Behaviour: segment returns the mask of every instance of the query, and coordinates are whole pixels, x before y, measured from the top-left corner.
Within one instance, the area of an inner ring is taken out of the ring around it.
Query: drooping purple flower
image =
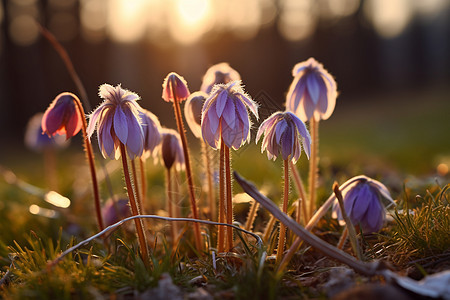
[[[161,131],[161,138],[160,151],[163,162],[166,168],[169,169],[174,165],[178,171],[185,169],[185,160],[180,136],[178,132],[172,129],[163,128]]]
[[[144,142],[144,135],[142,127],[140,123],[139,113],[142,109],[136,101],[139,100],[139,95],[124,89],[119,84],[115,87],[108,84],[102,84],[99,89],[99,96],[104,100],[95,110],[90,116],[90,121],[87,130],[89,140],[97,127],[98,142],[103,156],[113,159],[118,159],[120,156],[120,142],[124,144],[131,159],[141,156],[143,152]]]
[[[380,182],[363,175],[352,178],[342,185],[345,186],[341,191],[343,196],[344,207],[353,225],[361,225],[363,232],[367,233],[378,232],[383,226],[385,219],[386,211],[380,197],[386,198],[390,203],[395,205],[394,201],[391,197],[389,192],[385,186]],[[345,225],[339,205],[336,199],[333,205],[333,210],[332,217],[338,219],[341,225]]]
[[[275,160],[280,153],[283,159],[284,160],[289,159],[295,164],[301,155],[301,144],[307,156],[309,159],[311,144],[311,140],[310,135],[306,128],[305,124],[294,114],[290,112],[275,112],[264,121],[259,127],[256,138],[256,143],[264,133],[264,137],[262,142],[261,153],[266,150],[268,158]]]
[[[206,93],[200,91],[194,93],[190,95],[185,104],[184,109],[184,113],[186,121],[195,137],[201,138],[201,128],[202,108],[205,101],[208,96]]]
[[[309,58],[307,61],[301,62],[295,65],[292,71],[294,78],[290,86],[286,99],[286,109],[296,114],[304,123],[314,117],[316,121],[328,119],[334,111],[337,95],[337,87],[334,78],[324,69],[322,65],[313,58]]]
[[[66,140],[77,134],[81,129],[83,120],[81,115],[74,102],[78,99],[76,95],[68,92],[63,92],[56,97],[47,109],[43,116],[41,125],[44,133],[45,133],[49,136],[53,136],[57,134],[61,135],[66,134]]]
[[[148,158],[154,151],[161,141],[161,126],[159,120],[156,115],[145,109],[142,109],[139,113],[144,134],[144,151],[143,155]]]
[[[40,152],[47,148],[62,148],[68,146],[70,141],[65,141],[64,137],[58,134],[50,137],[48,135],[44,134],[41,126],[44,113],[37,113],[29,120],[26,129],[24,141],[26,146],[33,151]]]
[[[223,62],[212,66],[208,69],[203,78],[202,83],[200,90],[208,94],[212,91],[214,84],[226,84],[232,81],[241,80],[240,74],[227,63]]]
[[[257,103],[253,101],[249,95],[244,92],[240,81],[234,81],[227,84],[215,85],[211,93],[205,102],[202,111],[202,121],[201,125],[203,138],[212,148],[217,149],[220,145],[221,138],[227,146],[236,150],[246,142],[250,141],[250,132],[251,122],[247,108],[258,118],[258,107]]]
[[[162,98],[167,102],[174,102],[175,97],[179,101],[185,100],[189,97],[190,93],[187,84],[186,80],[181,76],[174,72],[170,72],[165,78],[163,83],[163,87]]]

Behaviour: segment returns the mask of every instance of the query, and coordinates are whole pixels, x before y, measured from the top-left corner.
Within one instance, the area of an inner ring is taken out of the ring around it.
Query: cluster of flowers
[[[252,125],[250,113],[258,119],[258,105],[244,90],[239,73],[224,62],[210,68],[204,76],[200,91],[191,94],[184,78],[175,73],[171,73],[164,79],[162,97],[167,102],[173,102],[179,131],[163,128],[155,115],[138,104],[140,97],[136,94],[121,87],[104,84],[99,87],[99,96],[104,100],[89,116],[88,126],[80,102],[74,94],[64,93],[58,95],[48,108],[42,119],[42,129],[49,137],[58,134],[65,134],[67,139],[75,135],[83,128],[86,142],[90,141],[95,130],[97,130],[98,145],[104,158],[118,159],[126,153],[130,159],[153,156],[161,156],[165,166],[169,171],[174,165],[177,170],[186,169],[188,179],[192,177],[189,166],[189,160],[181,116],[177,117],[179,113],[179,103],[185,100],[184,116],[193,134],[215,150],[220,149],[224,159],[229,158],[228,149],[236,150],[250,141],[250,132]],[[337,96],[337,87],[334,78],[313,57],[296,65],[292,70],[293,80],[286,97],[286,111],[276,111],[260,124],[256,137],[256,143],[262,138],[261,152],[266,151],[268,159],[275,159],[280,155],[285,162],[286,167],[289,163],[294,164],[299,160],[302,148],[309,159],[312,154],[311,146],[314,142],[305,124],[328,119],[333,113]],[[350,218],[355,225],[361,225],[364,232],[376,232],[382,228],[385,217],[384,207],[381,203],[381,196],[392,200],[385,186],[374,180],[360,175],[343,190],[345,209]],[[222,205],[228,205],[224,198],[231,199],[231,183],[223,183],[220,187],[220,197],[224,196]],[[219,221],[231,222],[230,206],[226,214],[225,209],[219,210]],[[342,213],[336,203],[333,216],[342,221]],[[220,176],[230,176],[226,164],[220,168]],[[192,192],[193,216],[196,217],[195,199]],[[232,231],[227,237],[232,240]]]

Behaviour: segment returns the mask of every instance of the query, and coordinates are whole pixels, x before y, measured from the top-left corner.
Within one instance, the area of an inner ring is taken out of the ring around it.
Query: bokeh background
[[[118,84],[139,94],[142,98],[141,105],[158,115],[163,125],[175,128],[172,108],[161,99],[161,85],[164,77],[173,70],[185,77],[192,92],[199,89],[203,73],[213,64],[225,61],[240,72],[247,91],[259,102],[266,115],[277,109],[283,109],[284,97],[292,79],[291,70],[295,64],[312,56],[322,63],[336,79],[340,94],[334,116],[321,123],[321,143],[322,163],[346,166],[351,163],[377,167],[386,166],[410,174],[447,175],[450,159],[450,0],[144,0],[2,0],[0,6],[0,164],[8,165],[23,159],[23,155],[32,155],[23,145],[23,135],[27,121],[34,113],[44,111],[52,99],[60,92],[77,90],[57,53],[39,33],[36,21],[50,30],[67,50],[87,90],[91,106],[95,107],[100,101],[97,95],[98,86],[103,83]]]

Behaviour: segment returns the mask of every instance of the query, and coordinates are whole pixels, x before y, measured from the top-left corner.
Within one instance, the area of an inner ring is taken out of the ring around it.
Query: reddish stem
[[[85,151],[91,175],[95,207],[96,215],[99,228],[100,232],[105,228],[103,218],[101,212],[101,208],[99,192],[98,184],[95,166],[94,161],[94,156],[91,144],[87,134],[87,122],[84,116],[85,116],[84,110],[80,101],[77,96],[73,95],[74,102],[76,105],[77,109],[80,114],[82,121],[82,131]]]
[[[132,215],[139,215],[139,210],[135,198],[133,188],[131,182],[129,170],[127,161],[127,157],[126,150],[124,144],[120,141],[120,148],[124,174],[130,206],[132,211]],[[143,225],[141,219],[134,219],[138,237],[138,239],[141,251],[141,256],[144,263],[148,268],[150,261],[149,257],[145,235],[143,229]]]
[[[224,149],[225,145],[224,144],[223,139],[221,139],[220,151],[219,174],[219,223],[225,223],[225,212],[226,208],[225,201],[225,184],[224,173],[225,164]],[[224,226],[218,226],[218,244],[217,248],[219,253],[224,252],[224,238],[225,230]]]
[[[282,209],[283,213],[287,213],[288,204],[289,190],[289,162],[287,158],[285,161],[284,159],[284,189],[283,202]],[[278,245],[277,252],[276,261],[279,262],[282,260],[284,251],[285,241],[286,231],[286,227],[284,224],[280,222],[280,229]]]
[[[225,167],[226,183],[225,181],[226,189],[226,224],[233,224],[233,212],[232,199],[231,176],[231,164],[229,147],[224,144],[225,163]],[[227,228],[227,251],[230,251],[233,247],[233,229],[230,225]]]

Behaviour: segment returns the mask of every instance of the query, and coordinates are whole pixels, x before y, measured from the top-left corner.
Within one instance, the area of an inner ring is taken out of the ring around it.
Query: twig
[[[355,258],[331,245],[322,240],[309,232],[289,216],[281,212],[273,202],[258,191],[255,186],[244,179],[236,172],[234,172],[234,176],[237,182],[240,184],[244,191],[257,201],[298,236],[313,247],[321,251],[325,254],[349,266],[361,274],[368,276],[372,276],[380,273],[379,267],[381,263],[377,262],[367,263],[355,260]]]
[[[167,221],[184,222],[189,222],[200,223],[210,225],[228,226],[232,227],[237,230],[245,233],[255,238],[257,242],[257,247],[261,248],[263,245],[262,239],[256,234],[252,232],[243,229],[235,225],[225,223],[221,223],[212,221],[188,218],[173,218],[154,215],[136,215],[124,219],[114,224],[109,226],[103,230],[92,236],[86,239],[66,250],[58,257],[49,263],[48,267],[53,267],[60,261],[68,254],[74,251],[93,240],[98,238],[116,229],[123,224],[129,221],[136,219],[154,219]]]

